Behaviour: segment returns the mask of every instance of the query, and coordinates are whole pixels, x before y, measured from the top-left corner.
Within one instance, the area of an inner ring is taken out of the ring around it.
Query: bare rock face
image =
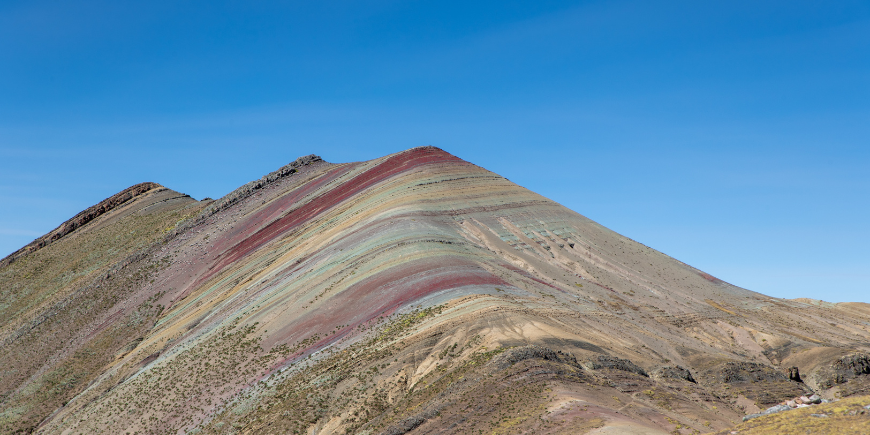
[[[827,367],[823,367],[816,372],[815,377],[816,383],[823,388],[829,388],[846,383],[852,380],[870,380],[870,361],[870,355],[863,353],[854,353],[837,359]]]
[[[504,369],[521,361],[531,359],[538,359],[548,361],[554,361],[580,368],[581,366],[573,355],[567,354],[544,347],[531,345],[511,349],[493,359],[493,364],[496,364],[500,369]]]
[[[605,355],[601,355],[594,358],[584,361],[583,366],[589,370],[595,370],[606,369],[617,370],[637,374],[645,377],[649,377],[646,371],[629,360]]]
[[[800,375],[799,368],[795,366],[788,368],[788,379],[797,382],[802,382],[801,376]]]
[[[718,394],[724,397],[735,397],[744,396],[763,406],[769,406],[805,394],[813,394],[811,390],[803,384],[789,379],[787,375],[773,367],[753,362],[735,361],[728,361],[703,372],[700,376],[702,383],[707,385],[716,390]]]
[[[708,371],[705,377],[713,381],[726,384],[745,383],[774,382],[786,381],[789,379],[778,370],[772,367],[757,363],[749,362],[730,361],[722,364],[714,369]]]
[[[853,377],[870,374],[870,355],[862,353],[848,355],[839,359],[833,364],[832,368],[842,375],[843,378],[849,377]]]
[[[652,377],[658,379],[679,379],[693,383],[697,383],[689,370],[680,366],[665,366],[656,369],[651,374]]]

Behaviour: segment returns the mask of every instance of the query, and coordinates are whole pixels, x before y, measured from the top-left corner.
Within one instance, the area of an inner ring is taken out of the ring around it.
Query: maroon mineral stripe
[[[347,164],[329,171],[325,174],[287,193],[274,201],[265,209],[246,217],[238,230],[223,236],[220,240],[216,242],[212,250],[221,254],[217,255],[206,272],[197,278],[182,295],[182,299],[192,291],[231,263],[226,257],[233,248],[256,232],[258,228],[262,228],[264,222],[272,221],[285,210],[291,208],[296,202],[325,185],[342,176],[358,164]]]
[[[298,201],[311,194],[325,185],[339,178],[359,165],[357,162],[329,170],[324,174],[294,189],[288,191],[273,201],[266,207],[244,218],[245,223],[241,228],[214,245],[218,252],[235,246],[255,232],[265,224],[276,220],[289,209],[293,208]]]
[[[305,338],[312,331],[328,329],[340,324],[355,327],[382,315],[388,315],[396,310],[432,293],[448,289],[472,285],[491,285],[495,286],[508,284],[474,263],[463,259],[448,257],[439,257],[437,262],[427,259],[418,260],[388,269],[353,285],[328,299],[315,311],[304,314],[298,321],[287,325],[264,342],[263,346],[267,348],[279,342],[290,342]],[[323,345],[316,343],[300,352]]]
[[[345,200],[376,184],[400,173],[425,165],[451,162],[469,164],[462,160],[437,148],[419,148],[390,157],[380,164],[362,173],[307,203],[282,218],[271,223],[229,250],[224,257],[203,280],[214,274],[283,234],[314,218]]]
[[[711,275],[704,272],[698,272],[699,275],[705,279],[711,282],[716,283],[722,283],[723,281]]]

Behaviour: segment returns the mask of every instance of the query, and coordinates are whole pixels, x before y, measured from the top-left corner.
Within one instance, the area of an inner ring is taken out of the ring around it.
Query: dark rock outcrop
[[[803,382],[800,375],[799,368],[795,366],[796,367],[792,367],[788,368],[788,378],[793,381],[798,382]]]
[[[611,356],[604,355],[600,355],[595,358],[582,362],[583,367],[590,370],[611,369],[634,373],[645,377],[649,377],[645,370],[638,366],[628,359],[623,359]]]
[[[811,393],[813,392],[803,383],[790,380],[788,376],[779,369],[759,363],[740,361],[728,361],[717,365],[699,374],[700,383],[712,389],[721,397],[728,397],[735,398],[742,395],[754,401],[761,407],[774,405],[788,399]]]
[[[693,383],[697,383],[689,370],[680,366],[664,366],[655,370],[651,373],[651,377],[658,379],[681,379]]]
[[[301,167],[315,163],[323,162],[323,159],[316,155],[312,154],[307,156],[299,157],[294,161],[264,176],[257,180],[249,182],[233,191],[206,207],[201,214],[200,219],[203,219],[229,207],[246,198],[258,190],[276,181],[288,176],[295,174]]]
[[[567,364],[578,368],[582,368],[574,356],[560,351],[556,351],[540,346],[531,345],[511,349],[494,358],[492,362],[500,371],[518,362],[529,359],[539,359]]]
[[[432,409],[425,411],[404,420],[395,425],[389,427],[380,434],[382,435],[402,435],[412,431],[430,419],[438,415],[439,409]]]
[[[870,375],[870,355],[862,353],[853,353],[842,357],[834,361],[828,367],[824,367],[818,370],[815,374],[815,380],[818,386],[822,388],[830,388],[837,385],[845,383],[860,376]]]
[[[847,374],[851,373],[851,375],[856,376],[870,374],[870,355],[859,353],[845,356],[837,360],[833,365],[834,369]]]
[[[758,363],[746,362],[730,361],[720,365],[713,369],[707,371],[705,377],[710,381],[727,384],[740,383],[748,383],[788,381],[788,377],[775,368]]]

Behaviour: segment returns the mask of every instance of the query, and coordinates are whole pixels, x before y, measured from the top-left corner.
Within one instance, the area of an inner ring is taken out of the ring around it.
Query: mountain
[[[89,209],[0,263],[0,431],[7,433],[88,434],[242,433],[311,434],[701,433],[729,429],[746,414],[806,393],[831,398],[870,395],[870,304],[777,299],[736,287],[610,230],[500,176],[433,147],[421,147],[365,162],[331,164],[314,155],[303,157],[215,201],[198,201],[151,182],[134,186]]]

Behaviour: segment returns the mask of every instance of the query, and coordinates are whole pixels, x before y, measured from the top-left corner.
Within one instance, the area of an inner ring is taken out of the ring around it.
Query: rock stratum
[[[365,162],[330,164],[315,156],[304,157],[215,201],[198,201],[151,182],[132,187],[88,210],[0,263],[0,432],[60,434],[456,434],[703,433],[727,430],[749,415],[791,398],[815,393],[829,399],[870,395],[870,305],[777,299],[734,286],[614,232],[554,202],[434,147],[421,147]]]

